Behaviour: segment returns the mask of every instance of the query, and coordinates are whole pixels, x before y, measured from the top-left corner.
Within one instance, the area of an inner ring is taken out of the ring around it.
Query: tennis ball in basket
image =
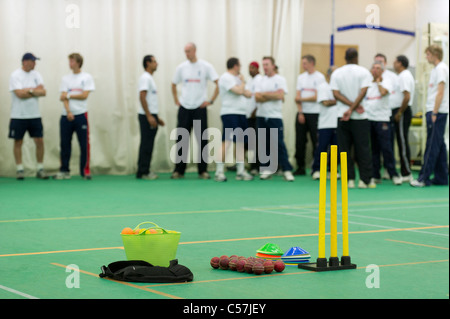
[[[273,261],[268,260],[263,263],[264,268],[264,272],[268,274],[269,274],[274,270],[274,266],[272,262]]]
[[[122,230],[121,234],[134,234],[134,232],[130,227],[126,227]]]
[[[245,270],[245,268],[246,260],[238,260],[238,262],[236,264],[236,270],[239,272],[244,272]]]
[[[220,269],[221,269],[225,270],[229,268],[229,260],[226,256],[225,258],[221,258],[219,261],[219,265]]]
[[[218,269],[219,267],[219,261],[220,261],[219,257],[213,257],[210,262],[211,266],[215,269]]]
[[[281,261],[276,261],[274,265],[274,270],[277,272],[282,272],[285,268],[285,264]]]
[[[264,266],[260,263],[255,263],[252,268],[253,273],[257,275],[259,275],[263,273],[264,271]]]

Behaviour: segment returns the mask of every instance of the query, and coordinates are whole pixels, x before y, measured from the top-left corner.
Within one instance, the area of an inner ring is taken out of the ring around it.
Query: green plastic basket
[[[163,233],[151,234],[145,234],[145,232],[141,232],[140,234],[121,234],[122,239],[126,256],[128,260],[143,260],[148,262],[155,266],[169,267],[169,261],[175,259],[181,233],[177,232],[169,231],[151,222],[143,222],[136,226],[134,230],[139,229],[142,224],[152,224],[153,226],[146,228],[140,228],[142,229],[148,229],[152,228],[156,229],[160,229]]]

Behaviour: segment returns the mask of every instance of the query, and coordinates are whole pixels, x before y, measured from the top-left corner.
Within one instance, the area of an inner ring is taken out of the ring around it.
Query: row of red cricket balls
[[[251,274],[252,273],[259,275],[263,273],[270,274],[274,270],[277,272],[281,272],[285,269],[285,265],[282,261],[278,260],[271,260],[263,259],[252,257],[247,258],[242,256],[233,255],[229,256],[223,255],[220,257],[213,257],[210,261],[211,266],[215,269],[221,269],[225,270],[229,269],[233,271],[244,272]]]

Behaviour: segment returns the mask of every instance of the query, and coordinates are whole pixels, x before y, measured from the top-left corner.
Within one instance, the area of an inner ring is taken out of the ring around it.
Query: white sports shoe
[[[392,179],[393,184],[396,185],[401,185],[403,181],[402,177],[400,176],[393,176]]]
[[[402,176],[402,180],[403,182],[407,182],[409,183],[413,181],[414,179],[412,174],[406,176]]]
[[[391,178],[391,177],[388,171],[385,169],[382,176],[382,179],[386,180],[390,180]]]
[[[216,173],[215,176],[215,181],[220,182],[226,182],[227,180],[227,179],[224,173]]]
[[[272,173],[269,171],[263,171],[262,173],[261,171],[260,178],[262,180],[266,180],[271,178],[272,177]]]
[[[57,180],[59,180],[70,179],[71,177],[70,173],[68,172],[58,172],[53,178]]]
[[[362,189],[373,188],[371,189],[376,188],[376,182],[375,184],[374,179],[371,179],[369,183],[369,184],[364,183],[361,179],[360,181],[359,179],[358,188]]]
[[[243,171],[243,173],[239,174],[236,175],[235,179],[237,180],[246,181],[250,181],[254,179],[254,177],[246,171]]]
[[[348,180],[348,185],[346,186],[350,189],[354,189],[355,187],[355,181],[353,180]]]
[[[154,180],[158,178],[159,176],[156,174],[152,172],[148,173],[150,174],[142,175],[141,179],[142,178],[144,180]]]
[[[283,172],[284,178],[285,180],[289,182],[293,182],[295,179],[291,171],[285,171]]]
[[[414,187],[419,187],[417,188],[425,187],[426,185],[425,183],[417,180],[412,180],[410,183],[411,186]]]
[[[320,171],[315,171],[314,173],[313,171],[312,178],[314,180],[319,180],[320,178]]]

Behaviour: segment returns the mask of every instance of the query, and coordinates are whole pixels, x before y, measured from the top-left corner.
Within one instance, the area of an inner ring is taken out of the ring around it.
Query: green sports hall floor
[[[93,181],[84,181],[77,175],[66,181],[26,179],[20,182],[12,178],[0,178],[0,299],[40,298],[45,299],[112,299],[116,298],[151,299],[241,299],[362,298],[449,299],[449,188],[436,186],[420,189],[413,188],[406,184],[395,186],[385,181],[375,189],[349,189],[349,208],[350,254],[358,269],[316,273],[288,266],[284,272],[258,276],[226,270],[214,270],[208,265],[212,256],[231,255],[254,256],[258,248],[267,243],[275,243],[285,250],[297,245],[310,252],[314,261],[317,256],[318,204],[318,181],[313,181],[308,177],[298,177],[294,183],[285,182],[279,175],[268,181],[239,182],[234,180],[234,173],[228,172],[228,183],[217,183],[212,180],[198,180],[196,173],[189,173],[184,180],[171,180],[169,174],[161,174],[158,181],[135,180],[134,176],[94,176]],[[180,231],[181,237],[177,255],[179,263],[190,268],[194,275],[194,281],[186,284],[132,284],[99,279],[100,267],[115,261],[126,259],[119,233],[125,226],[133,227],[144,221],[152,221],[165,228]],[[80,288],[67,288],[66,279],[74,272],[65,267],[69,265],[76,265],[79,270]],[[368,288],[366,282],[375,283],[367,270],[367,265],[377,265],[379,272],[379,288]],[[338,191],[338,207],[341,202]]]

